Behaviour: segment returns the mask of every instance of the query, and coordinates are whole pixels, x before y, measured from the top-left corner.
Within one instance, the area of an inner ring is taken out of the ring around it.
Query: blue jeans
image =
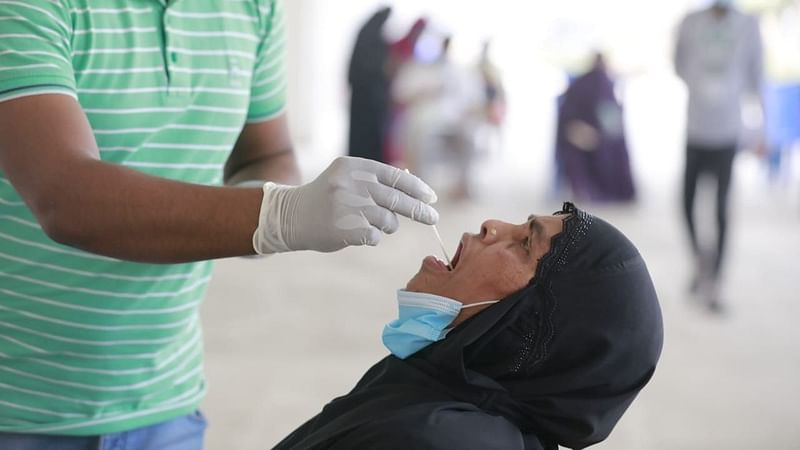
[[[124,432],[108,434],[99,436],[59,436],[9,433],[0,433],[0,449],[5,450],[201,450],[203,446],[203,437],[207,424],[206,420],[200,411],[160,423]]]

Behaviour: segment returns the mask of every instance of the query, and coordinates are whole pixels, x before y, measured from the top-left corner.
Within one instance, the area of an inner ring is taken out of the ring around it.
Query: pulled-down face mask
[[[397,292],[399,312],[398,318],[387,324],[384,328],[382,338],[384,344],[392,354],[402,359],[406,358],[432,343],[443,339],[451,329],[450,325],[463,309],[497,303],[497,300],[474,303],[469,305],[464,305],[458,301],[446,297],[425,293],[407,291],[402,289]]]

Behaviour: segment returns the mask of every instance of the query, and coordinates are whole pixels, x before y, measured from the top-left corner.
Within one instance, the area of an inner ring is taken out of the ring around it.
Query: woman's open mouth
[[[423,266],[427,267],[429,270],[438,271],[444,271],[446,272],[453,271],[459,263],[463,246],[463,239],[459,244],[459,245],[454,256],[450,261],[449,265],[444,261],[437,257],[432,255],[426,256],[423,260]]]
[[[451,261],[451,270],[455,270],[456,267],[460,259],[461,253],[463,246],[463,241],[460,241],[457,249]]]

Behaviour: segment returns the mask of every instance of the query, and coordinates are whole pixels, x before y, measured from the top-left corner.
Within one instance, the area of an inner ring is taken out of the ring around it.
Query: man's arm
[[[746,69],[748,72],[747,82],[751,94],[758,97],[763,105],[764,71],[764,52],[761,32],[757,17],[749,17],[749,31],[750,37],[747,41],[749,48]]]
[[[437,199],[433,190],[418,178],[395,167],[359,158],[338,158],[314,180],[300,187],[291,187],[269,183],[260,188],[237,188],[201,186],[153,177],[124,167],[102,162],[89,124],[75,98],[60,94],[42,94],[0,102],[0,168],[31,209],[44,230],[53,240],[91,252],[132,261],[163,263],[183,262],[244,255],[299,250],[334,251],[350,245],[378,245],[381,233],[392,233],[398,228],[397,213],[426,224],[436,223],[439,214],[429,205]]]
[[[687,79],[686,66],[687,50],[688,42],[686,42],[688,38],[687,22],[687,18],[684,18],[679,25],[677,29],[677,33],[673,55],[673,63],[676,74],[685,82]]]
[[[55,241],[91,252],[126,260],[159,263],[183,262],[253,254],[252,235],[257,226],[262,195],[261,189],[228,188],[201,186],[153,177],[122,166],[102,162],[90,125],[76,100],[66,95],[51,94],[24,97],[0,103],[0,167],[33,212],[46,233]]]
[[[225,184],[233,185],[250,181],[272,181],[283,184],[299,184],[300,176],[294,152],[292,147],[285,113],[275,119],[247,124],[244,128],[238,139],[233,151],[225,165]]]
[[[762,120],[758,132],[758,136],[754,145],[754,152],[761,157],[766,157],[769,152],[769,148],[767,140],[767,113],[764,95],[764,51],[761,31],[757,17],[751,16],[749,24],[751,37],[747,40],[750,47],[748,53],[747,64],[744,70],[747,71],[747,80],[749,93],[755,98],[759,106]]]

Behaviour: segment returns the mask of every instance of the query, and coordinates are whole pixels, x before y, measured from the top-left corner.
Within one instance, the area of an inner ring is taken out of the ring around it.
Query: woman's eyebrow
[[[532,235],[535,232],[541,238],[544,234],[544,228],[542,224],[537,220],[538,218],[536,215],[532,214],[528,216],[529,226],[529,231]]]

